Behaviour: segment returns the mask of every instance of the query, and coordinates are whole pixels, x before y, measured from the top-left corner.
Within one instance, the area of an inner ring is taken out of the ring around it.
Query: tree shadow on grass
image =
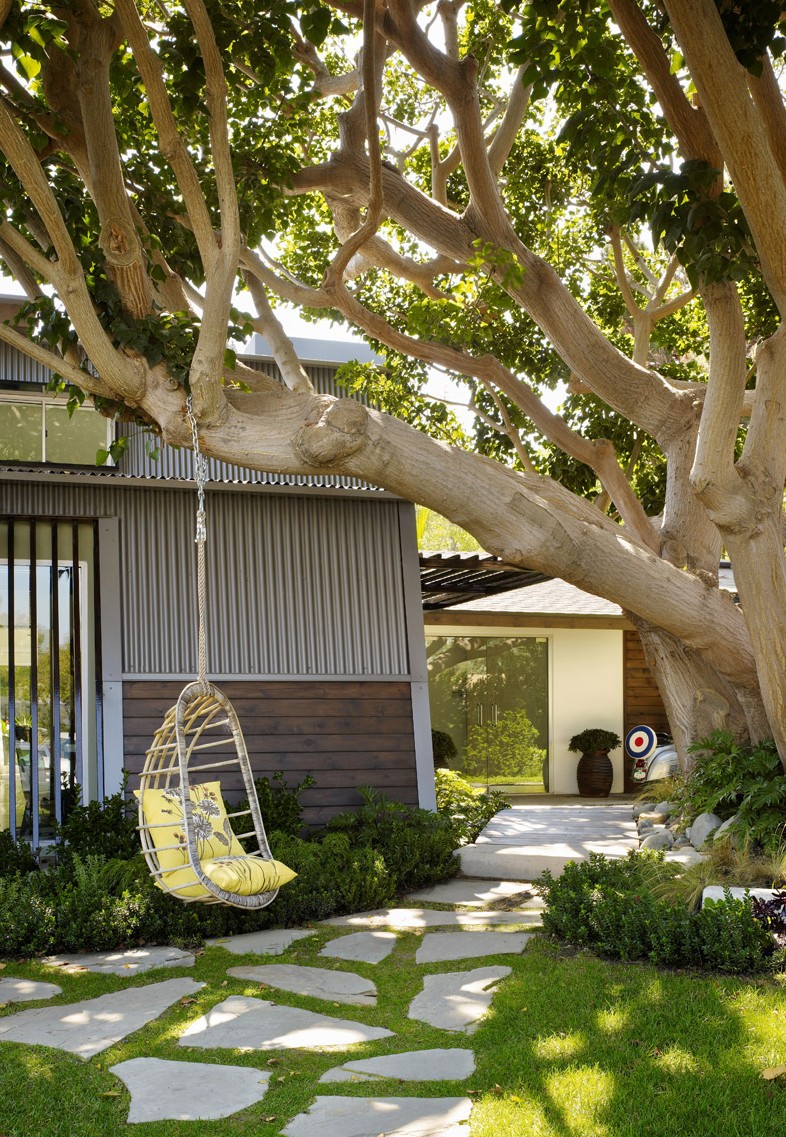
[[[542,939],[529,947],[516,974],[504,984],[474,1042],[480,1065],[472,1084],[478,1089],[471,1137],[676,1137],[705,1137],[721,1128],[725,1137],[782,1137],[786,1131],[786,1078],[771,1082],[761,1079],[761,1070],[786,1058],[786,994],[771,981],[698,976],[637,964],[608,963],[584,952],[568,954]]]

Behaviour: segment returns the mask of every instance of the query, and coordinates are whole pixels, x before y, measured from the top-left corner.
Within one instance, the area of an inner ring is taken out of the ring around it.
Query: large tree
[[[712,727],[727,724],[739,737],[773,736],[786,762],[786,579],[782,514],[786,459],[786,349],[780,323],[786,300],[786,112],[778,79],[781,3],[735,4],[727,0],[536,0],[532,3],[390,0],[322,4],[247,0],[71,0],[67,6],[0,0],[0,183],[3,193],[0,256],[30,300],[0,338],[52,369],[72,392],[88,392],[106,413],[130,414],[175,445],[191,445],[185,394],[191,393],[203,451],[238,464],[290,473],[336,472],[361,477],[440,512],[505,560],[551,574],[620,603],[640,631],[680,749]],[[345,321],[366,334],[385,357],[378,369],[351,371],[347,383],[368,388],[375,404],[316,394],[276,314],[280,301]],[[463,382],[478,420],[469,438],[446,407],[432,405],[423,389],[435,367]],[[238,362],[228,345],[253,328],[266,336],[284,379],[280,383]],[[731,558],[741,604],[716,587],[722,554]],[[562,413],[551,411],[541,396],[562,379],[570,388]]]

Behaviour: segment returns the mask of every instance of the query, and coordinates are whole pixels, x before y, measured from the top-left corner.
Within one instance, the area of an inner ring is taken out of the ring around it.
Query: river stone
[[[467,1125],[473,1104],[469,1098],[372,1098],[329,1096],[317,1098],[307,1112],[299,1115],[280,1131],[283,1137],[385,1137],[467,1137]]]
[[[298,940],[315,934],[314,930],[278,929],[239,934],[227,937],[208,939],[206,942],[207,946],[219,946],[233,954],[242,955],[251,953],[266,955],[280,955]]]
[[[687,831],[687,834],[693,846],[698,850],[702,847],[707,839],[722,825],[722,819],[713,813],[705,812],[697,817]]]
[[[153,1058],[139,1057],[109,1067],[110,1071],[124,1082],[132,1096],[127,1124],[167,1120],[212,1120],[227,1117],[260,1101],[266,1093],[271,1073],[251,1068],[204,1063],[180,1062]]]
[[[320,1084],[351,1081],[377,1081],[388,1077],[402,1081],[444,1081],[463,1080],[475,1072],[475,1057],[470,1049],[435,1049],[412,1051],[368,1059],[351,1060],[324,1073],[319,1080]]]
[[[658,828],[647,835],[641,843],[641,848],[646,849],[663,850],[671,848],[674,843],[674,837],[670,830],[663,828]]]
[[[511,974],[511,968],[504,966],[492,966],[469,971],[425,976],[423,990],[413,999],[408,1012],[408,1017],[442,1029],[472,1033],[477,1027],[478,1021],[487,1012],[495,992],[494,987],[502,979]]]
[[[521,954],[532,936],[524,933],[492,931],[461,931],[459,932],[429,932],[424,935],[416,953],[416,963],[420,964],[455,960],[502,954]]]
[[[657,810],[669,816],[675,813],[679,808],[676,802],[668,801],[664,801],[657,803]]]
[[[669,814],[659,809],[653,810],[640,814],[638,819],[639,827],[644,823],[648,822],[654,825],[663,825],[668,819]]]
[[[320,1048],[343,1049],[347,1046],[393,1036],[391,1031],[291,1007],[277,1006],[271,1002],[251,997],[233,996],[216,1005],[208,1013],[189,1025],[178,1040],[178,1045],[205,1048],[218,1048],[260,1050]]]
[[[0,1040],[58,1048],[82,1058],[87,1059],[118,1042],[156,1018],[178,1000],[193,995],[205,985],[190,978],[178,978],[134,988],[130,988],[72,1004],[26,1010],[0,1020]]]
[[[737,846],[740,842],[739,835],[736,831],[728,832],[731,828],[739,819],[739,815],[735,814],[734,816],[724,821],[713,833],[713,842],[727,840],[731,841],[733,845]]]
[[[355,962],[364,962],[370,964],[377,964],[386,958],[395,946],[397,938],[396,933],[385,931],[364,931],[343,936],[327,943],[318,954],[322,957],[340,959]]]
[[[156,968],[193,967],[196,959],[192,954],[174,947],[159,947],[153,946],[125,951],[117,951],[50,956],[43,959],[45,965],[59,968],[65,973],[73,973],[86,970],[99,973],[126,976],[136,975]]]
[[[273,964],[258,966],[229,968],[227,974],[238,979],[246,979],[298,994],[360,1006],[375,1006],[377,997],[376,987],[372,981],[354,973],[292,964]]]
[[[508,924],[520,924],[540,922],[540,912],[519,912],[481,911],[465,913],[424,909],[382,909],[355,915],[330,918],[321,923],[339,927],[393,927],[401,929],[414,929],[438,926],[462,926]]]
[[[10,977],[0,978],[0,1005],[26,1001],[50,999],[62,993],[62,988],[54,984],[25,979],[19,979]]]

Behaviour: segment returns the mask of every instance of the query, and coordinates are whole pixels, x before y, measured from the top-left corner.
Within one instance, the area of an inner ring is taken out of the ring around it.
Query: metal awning
[[[423,610],[434,610],[516,589],[551,579],[548,575],[509,564],[489,553],[453,552],[420,552],[419,556]]]

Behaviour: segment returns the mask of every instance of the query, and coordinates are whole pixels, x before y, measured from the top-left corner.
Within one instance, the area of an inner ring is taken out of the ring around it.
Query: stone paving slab
[[[251,953],[267,955],[280,955],[298,940],[315,934],[314,930],[280,929],[273,929],[263,931],[239,934],[227,937],[215,938],[206,940],[207,946],[219,946],[233,954],[240,955]]]
[[[475,1058],[472,1050],[439,1048],[414,1051],[368,1059],[351,1060],[324,1073],[319,1080],[320,1083],[367,1081],[376,1081],[387,1078],[393,1078],[402,1081],[425,1081],[464,1080],[475,1072]]]
[[[261,1101],[267,1090],[271,1073],[254,1069],[205,1063],[180,1062],[141,1057],[110,1066],[110,1071],[124,1082],[132,1096],[127,1120],[129,1124],[166,1120],[208,1120],[224,1118]]]
[[[293,1049],[343,1049],[347,1046],[393,1036],[392,1031],[295,1008],[275,1005],[271,1002],[244,996],[233,996],[218,1004],[207,1014],[189,1025],[178,1040],[180,1046],[258,1050]]]
[[[69,954],[45,957],[42,961],[46,966],[55,967],[66,973],[73,973],[86,970],[99,973],[126,976],[136,975],[156,968],[193,967],[196,959],[192,954],[174,947],[159,947],[153,946],[125,951]]]
[[[423,937],[416,954],[416,963],[421,964],[473,958],[502,954],[521,954],[532,936],[528,934],[498,931],[460,931],[458,932],[427,932]]]
[[[423,990],[413,999],[408,1012],[408,1017],[445,1030],[473,1033],[490,1006],[498,982],[512,973],[511,968],[504,966],[492,966],[462,972],[425,976]]]
[[[10,977],[0,978],[0,1006],[7,1004],[18,1002],[50,999],[62,993],[62,988],[54,984],[50,983]]]
[[[472,1103],[469,1098],[370,1098],[330,1096],[317,1098],[308,1111],[295,1118],[281,1130],[283,1137],[467,1137]]]
[[[532,885],[526,882],[501,880],[496,882],[480,879],[455,878],[455,879],[409,894],[406,899],[411,902],[425,902],[451,904],[476,907],[491,906],[500,901],[506,902],[506,909],[515,901],[520,901],[515,907],[526,909],[541,909],[545,904],[543,898],[534,890]]]
[[[26,1010],[0,1020],[0,1042],[7,1041],[58,1048],[84,1059],[88,1059],[136,1031],[160,1015],[179,999],[192,995],[205,985],[190,978],[177,978],[136,988],[130,988],[72,1004]]]
[[[539,921],[540,917],[539,913],[526,913],[483,911],[464,913],[415,908],[411,909],[398,908],[394,909],[381,909],[359,914],[332,918],[322,921],[323,924],[338,927],[391,927],[410,930],[429,927],[450,926],[522,924]]]
[[[376,964],[384,960],[394,948],[397,938],[395,932],[381,931],[365,931],[346,935],[331,941],[324,946],[318,954],[322,957],[340,959],[349,961]]]
[[[259,966],[229,968],[227,974],[236,978],[249,980],[294,993],[352,1005],[376,1006],[377,996],[376,986],[372,981],[354,973],[292,964],[272,964]]]

